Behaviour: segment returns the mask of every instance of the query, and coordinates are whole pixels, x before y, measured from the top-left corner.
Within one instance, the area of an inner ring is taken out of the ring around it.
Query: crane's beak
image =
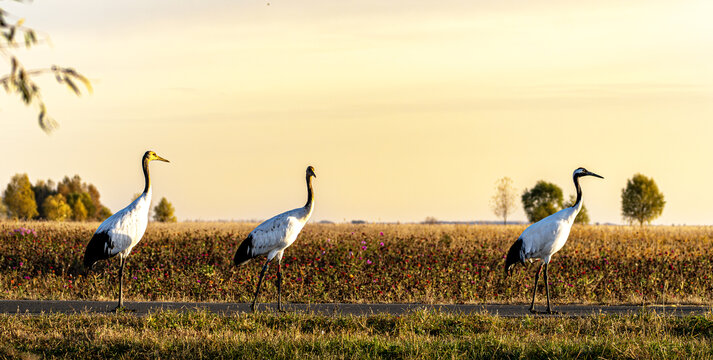
[[[170,161],[166,159],[161,157],[161,156],[156,155],[156,160],[158,160],[166,162],[170,162]]]
[[[587,175],[589,175],[594,176],[599,178],[604,179],[603,177],[599,175],[592,172],[589,172],[588,170]]]

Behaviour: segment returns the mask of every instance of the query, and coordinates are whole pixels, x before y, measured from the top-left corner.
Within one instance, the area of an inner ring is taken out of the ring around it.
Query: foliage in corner
[[[77,95],[81,95],[80,85],[84,86],[88,92],[92,92],[92,86],[87,78],[72,68],[53,65],[46,68],[26,69],[19,60],[15,50],[23,47],[28,49],[42,42],[47,42],[47,36],[43,36],[44,39],[39,39],[36,31],[31,28],[24,26],[24,18],[13,22],[9,21],[12,16],[0,7],[0,54],[9,64],[10,70],[8,74],[0,77],[0,82],[6,93],[18,96],[24,104],[36,106],[38,110],[38,124],[44,131],[49,133],[58,126],[57,122],[49,116],[38,85],[33,79],[37,76],[47,74],[53,75],[58,83],[66,85],[69,89]],[[17,0],[22,3],[26,0]]]

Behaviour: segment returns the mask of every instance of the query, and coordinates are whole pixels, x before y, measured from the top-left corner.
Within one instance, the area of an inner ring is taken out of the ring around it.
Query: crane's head
[[[573,174],[574,177],[593,176],[604,179],[603,178],[603,177],[599,175],[589,171],[586,169],[582,167],[581,167],[577,169],[576,169]]]
[[[158,155],[153,151],[148,150],[144,155],[144,159],[145,159],[150,162],[150,161],[154,160],[158,160],[166,162],[168,162],[170,161]]]
[[[315,177],[316,179],[316,173],[315,175],[314,168],[312,166],[308,166],[306,170],[306,176],[309,177]]]

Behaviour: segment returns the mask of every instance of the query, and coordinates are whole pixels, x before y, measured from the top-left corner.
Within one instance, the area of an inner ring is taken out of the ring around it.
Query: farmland
[[[519,267],[508,279],[503,276],[503,255],[525,226],[468,225],[326,224],[308,224],[294,245],[287,250],[283,262],[284,280],[283,297],[287,302],[407,303],[524,303],[529,301],[535,266]],[[713,272],[713,227],[647,227],[575,226],[564,249],[554,256],[550,272],[552,298],[555,303],[648,304],[712,304],[713,284],[709,278]],[[238,223],[191,223],[167,224],[151,223],[143,240],[133,251],[126,268],[125,301],[213,301],[248,302],[256,285],[261,259],[237,269],[230,261],[239,243],[255,225]],[[117,259],[99,263],[93,272],[85,273],[80,262],[86,245],[98,224],[0,221],[0,299],[78,299],[111,300],[116,298]],[[275,270],[270,268],[261,296],[261,301],[274,301],[276,295]]]

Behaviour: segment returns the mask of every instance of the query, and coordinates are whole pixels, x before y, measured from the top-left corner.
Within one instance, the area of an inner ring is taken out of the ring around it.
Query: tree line
[[[100,202],[100,194],[95,185],[82,182],[80,175],[66,176],[58,184],[51,180],[39,180],[32,186],[27,174],[16,174],[11,179],[3,193],[0,203],[0,213],[10,218],[27,220],[34,219],[57,221],[102,221],[112,215],[112,211]],[[173,206],[164,196],[152,211],[154,220],[164,222],[176,222],[175,211]],[[137,194],[132,200],[139,196]]]
[[[627,184],[622,190],[621,199],[622,217],[629,223],[637,223],[641,226],[652,221],[662,214],[665,203],[664,197],[653,179],[640,174],[635,174],[632,178],[627,180]],[[536,222],[560,210],[573,205],[576,199],[573,194],[565,204],[562,189],[557,185],[540,179],[532,189],[525,189],[520,198],[523,208],[530,222]],[[506,224],[508,217],[515,211],[515,200],[517,196],[512,180],[508,177],[503,177],[496,182],[496,191],[491,202],[493,212]],[[582,204],[582,209],[575,219],[575,223],[589,224],[590,220],[586,207]]]

